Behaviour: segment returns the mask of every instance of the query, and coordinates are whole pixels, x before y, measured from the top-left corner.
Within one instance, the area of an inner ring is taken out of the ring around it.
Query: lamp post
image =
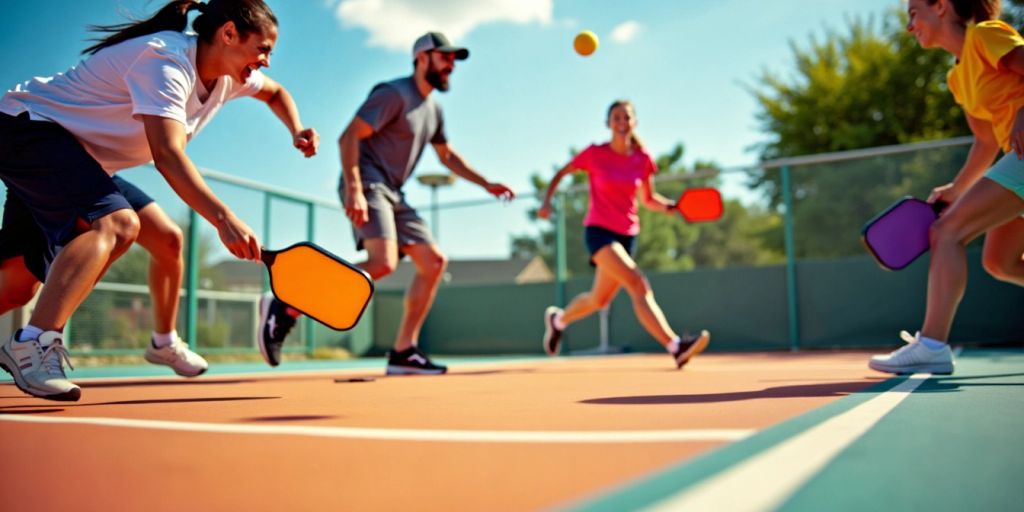
[[[448,186],[452,185],[457,178],[451,174],[433,173],[435,174],[421,174],[417,176],[417,180],[422,184],[431,188],[431,227],[436,242],[439,238],[439,227],[437,197],[439,187]]]

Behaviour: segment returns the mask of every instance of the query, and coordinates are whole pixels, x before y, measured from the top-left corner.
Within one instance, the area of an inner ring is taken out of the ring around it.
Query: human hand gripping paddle
[[[347,330],[353,328],[359,320],[373,294],[374,289],[372,281],[367,273],[313,243],[301,242],[279,251],[273,251],[263,248],[261,257],[269,272],[271,289],[277,298],[296,310],[336,330]]]
[[[862,241],[880,266],[888,270],[901,270],[930,249],[929,232],[931,226],[948,204],[942,201],[931,203],[909,196],[898,200],[885,210],[867,222],[862,229]]]
[[[720,192],[713,188],[691,188],[684,191],[673,207],[690,223],[716,221],[723,215],[724,207]]]

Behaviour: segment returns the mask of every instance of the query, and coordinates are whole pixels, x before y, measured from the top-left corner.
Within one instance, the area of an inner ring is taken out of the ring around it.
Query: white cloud
[[[629,20],[618,25],[611,30],[611,40],[617,43],[629,43],[638,35],[642,28],[641,24],[633,20]]]
[[[546,24],[552,22],[553,0],[341,0],[335,9],[335,14],[344,27],[359,27],[369,32],[368,45],[397,50],[409,50],[417,37],[428,31],[435,30],[443,32],[456,44],[467,34],[481,25],[500,22],[523,24],[533,23]]]

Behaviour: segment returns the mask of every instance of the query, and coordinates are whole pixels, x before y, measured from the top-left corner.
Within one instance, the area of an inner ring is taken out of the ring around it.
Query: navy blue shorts
[[[33,219],[27,206],[8,189],[3,209],[2,225],[0,225],[0,261],[21,256],[28,270],[41,282],[45,282],[45,278],[52,259],[48,257],[48,243],[42,231]],[[155,201],[133,184],[115,175],[112,180],[136,213]]]
[[[585,226],[584,241],[591,256],[590,263],[594,267],[593,257],[600,249],[614,242],[618,242],[622,246],[631,257],[635,251],[636,243],[636,237],[631,235],[625,235],[614,232],[598,226]]]
[[[89,223],[118,210],[132,208],[111,177],[84,149],[75,137],[56,123],[29,120],[27,113],[15,117],[0,113],[0,176],[11,196],[20,200],[40,232],[46,245],[42,250],[43,274],[62,247],[74,237],[79,219]],[[0,239],[0,255],[21,255],[24,251],[17,247],[21,242],[6,236]],[[28,224],[18,220],[20,214],[11,214],[17,224]],[[5,207],[4,222],[6,228],[8,215]]]

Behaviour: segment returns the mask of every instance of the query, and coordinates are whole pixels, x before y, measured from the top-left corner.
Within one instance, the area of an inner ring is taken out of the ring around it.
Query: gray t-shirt
[[[423,98],[411,76],[377,84],[359,109],[356,115],[371,126],[374,131],[373,135],[361,141],[359,162],[361,178],[365,186],[371,183],[384,183],[397,192],[410,176],[427,143],[438,144],[447,142],[444,130],[441,107],[429,97]]]

